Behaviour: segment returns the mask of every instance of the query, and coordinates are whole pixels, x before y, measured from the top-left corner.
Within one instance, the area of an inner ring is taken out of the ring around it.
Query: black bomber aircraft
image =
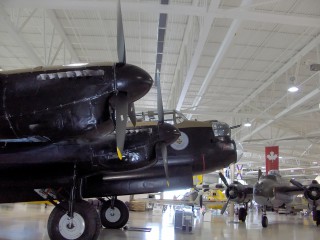
[[[0,88],[2,95],[0,99],[0,203],[6,203],[36,201],[45,199],[51,201],[55,206],[49,217],[47,226],[50,239],[73,239],[80,240],[97,239],[102,225],[107,228],[121,228],[127,223],[129,216],[128,207],[116,197],[129,194],[148,193],[182,188],[193,187],[192,176],[201,173],[207,173],[227,166],[237,160],[236,144],[231,138],[231,129],[227,124],[216,121],[183,121],[177,124],[170,124],[165,122],[162,106],[160,84],[158,84],[158,112],[159,118],[157,122],[137,122],[133,103],[145,95],[152,86],[153,81],[149,74],[140,68],[126,63],[124,38],[120,2],[118,8],[118,63],[89,64],[81,67],[42,67],[31,69],[0,72]],[[98,198],[102,203],[99,214],[84,198]],[[129,117],[133,125],[127,127],[127,117]]]

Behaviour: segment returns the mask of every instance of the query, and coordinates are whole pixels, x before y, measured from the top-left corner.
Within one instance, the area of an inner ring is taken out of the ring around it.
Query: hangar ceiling
[[[251,127],[241,127],[233,130],[233,137],[244,145],[245,152],[242,159],[244,178],[255,178],[257,169],[264,165],[264,146],[279,145],[280,151],[280,166],[283,175],[307,179],[314,178],[320,171],[320,71],[310,71],[310,64],[320,63],[320,1],[314,0],[156,0],[121,0],[127,52],[127,62],[140,66],[154,76],[157,68],[160,69],[164,109],[177,109],[189,118],[201,120],[216,119],[234,125],[251,122]],[[0,5],[0,69],[5,70],[50,65],[57,65],[81,62],[117,61],[116,42],[116,11],[117,1],[79,0],[1,0]],[[136,104],[137,111],[156,110],[156,89],[152,89],[149,94]],[[294,83],[300,88],[296,93],[287,92],[287,88]]]

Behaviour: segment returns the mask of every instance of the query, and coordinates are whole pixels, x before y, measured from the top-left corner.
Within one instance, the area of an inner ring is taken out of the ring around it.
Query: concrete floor
[[[119,239],[160,240],[194,240],[235,239],[240,240],[244,239],[261,240],[279,239],[284,240],[306,240],[319,239],[320,233],[320,227],[317,227],[310,217],[283,215],[268,212],[269,224],[268,228],[262,228],[260,220],[260,216],[256,211],[249,212],[246,223],[239,223],[228,217],[212,214],[211,221],[205,221],[200,217],[195,218],[193,231],[190,233],[175,228],[173,223],[174,213],[173,209],[168,209],[164,214],[157,212],[130,212],[130,216],[128,226],[133,227],[151,228],[150,232],[129,231],[104,229],[101,232],[99,239],[112,240]],[[0,240],[49,240],[46,228],[47,219],[53,207],[49,205],[46,209],[44,205],[26,204],[4,204],[0,206]]]

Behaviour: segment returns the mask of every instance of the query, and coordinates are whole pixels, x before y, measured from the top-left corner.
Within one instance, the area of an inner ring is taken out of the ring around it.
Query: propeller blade
[[[164,167],[165,173],[167,184],[168,188],[170,186],[169,177],[168,162],[167,151],[167,147],[165,143],[160,143],[161,145],[161,152],[163,160]]]
[[[229,185],[224,175],[220,172],[219,171],[219,175],[221,179],[228,188],[229,186]]]
[[[260,168],[258,171],[258,182],[261,177],[262,175],[262,172]]]
[[[117,45],[118,61],[125,64],[126,62],[126,54],[125,43],[123,25],[122,16],[120,0],[119,0],[117,10],[118,10],[117,15]]]
[[[159,123],[163,123],[164,121],[164,116],[163,105],[161,89],[160,80],[160,74],[158,70],[157,71],[157,76],[156,74],[157,78],[156,80],[157,82],[157,107]]]
[[[128,107],[128,113],[131,123],[132,121],[133,126],[136,126],[136,120],[135,107],[133,102],[129,104]]]
[[[305,190],[305,187],[299,182],[294,179],[291,179],[290,182],[297,187],[302,189]]]
[[[221,210],[221,214],[223,215],[229,203],[230,199],[229,197],[226,203],[225,203]]]
[[[117,153],[120,160],[122,159],[122,153],[124,146],[126,130],[127,118],[128,107],[128,103],[127,94],[125,93],[119,92],[116,97],[116,135]]]

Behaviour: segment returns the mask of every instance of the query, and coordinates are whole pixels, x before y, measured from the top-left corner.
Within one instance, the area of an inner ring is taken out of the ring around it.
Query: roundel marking
[[[189,143],[189,139],[188,137],[184,132],[180,131],[181,135],[174,143],[170,145],[173,149],[177,150],[181,150],[185,149],[188,145]]]

